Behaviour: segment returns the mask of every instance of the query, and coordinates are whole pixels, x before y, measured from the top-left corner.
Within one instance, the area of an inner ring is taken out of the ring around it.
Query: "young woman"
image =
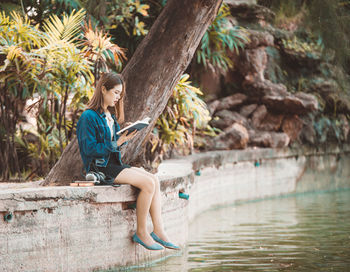
[[[124,123],[124,112],[123,99],[125,95],[125,84],[120,74],[112,73],[107,73],[102,75],[98,82],[92,98],[89,102],[86,109],[82,114],[77,124],[77,134],[80,152],[87,174],[92,167],[113,178],[115,183],[120,184],[129,184],[140,189],[136,205],[137,227],[136,233],[133,236],[133,241],[138,243],[150,250],[157,250],[166,248],[179,249],[179,247],[170,242],[168,237],[165,233],[161,216],[161,199],[159,181],[156,176],[142,169],[125,164],[121,162],[120,146],[127,144],[127,141],[134,137],[137,132],[135,131],[129,134],[125,131],[121,136],[115,133],[120,130],[120,124]],[[148,233],[146,226],[147,213],[150,212],[154,229],[152,233]]]

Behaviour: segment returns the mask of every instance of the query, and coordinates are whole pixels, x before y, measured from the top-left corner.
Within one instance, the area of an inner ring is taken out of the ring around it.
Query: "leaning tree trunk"
[[[124,162],[129,164],[139,156],[143,149],[142,147],[158,117],[164,109],[172,93],[173,89],[190,62],[200,41],[206,30],[216,16],[222,0],[169,0],[146,36],[138,47],[122,73],[126,82],[126,90],[125,113],[127,121],[135,121],[149,115],[152,121],[150,125],[135,136],[122,151],[122,158]],[[81,179],[80,173],[82,165],[76,138],[74,138],[64,151],[61,157],[46,178],[45,185],[66,185],[73,180]]]

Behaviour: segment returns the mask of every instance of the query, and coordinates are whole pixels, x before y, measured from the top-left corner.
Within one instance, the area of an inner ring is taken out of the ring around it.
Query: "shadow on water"
[[[348,271],[350,264],[350,190],[339,191],[299,194],[286,197],[273,198],[260,201],[254,201],[214,208],[201,214],[190,224],[188,245],[183,251],[142,267],[130,267],[127,271]]]

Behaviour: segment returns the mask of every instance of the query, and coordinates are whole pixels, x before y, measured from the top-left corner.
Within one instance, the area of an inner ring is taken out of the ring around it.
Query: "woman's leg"
[[[165,241],[169,242],[169,239],[165,232],[161,215],[161,200],[160,185],[159,180],[157,176],[150,173],[141,168],[133,167],[131,168],[134,169],[142,174],[143,174],[154,180],[155,184],[155,190],[152,201],[150,207],[150,212],[154,229],[153,232],[160,238]]]
[[[136,206],[137,226],[137,235],[145,244],[149,246],[155,243],[147,230],[146,226],[148,211],[149,213],[151,203],[155,190],[155,183],[153,179],[138,171],[132,168],[126,168],[121,171],[115,179],[115,183],[125,184],[129,184],[136,187],[140,189],[140,191],[137,200]]]

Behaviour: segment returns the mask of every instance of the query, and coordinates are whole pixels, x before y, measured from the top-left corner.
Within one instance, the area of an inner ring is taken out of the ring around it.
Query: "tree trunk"
[[[157,119],[164,109],[178,81],[190,62],[206,30],[216,16],[222,0],[169,0],[146,36],[138,47],[122,73],[126,82],[126,90],[125,111],[126,121],[132,122],[147,116],[151,117],[151,125],[144,129],[134,137],[122,151],[122,158],[123,162],[130,164],[138,157],[143,150],[143,146]],[[75,137],[64,151],[61,157],[46,178],[45,185],[66,185],[73,180],[81,179],[80,173],[82,166],[77,139]]]

